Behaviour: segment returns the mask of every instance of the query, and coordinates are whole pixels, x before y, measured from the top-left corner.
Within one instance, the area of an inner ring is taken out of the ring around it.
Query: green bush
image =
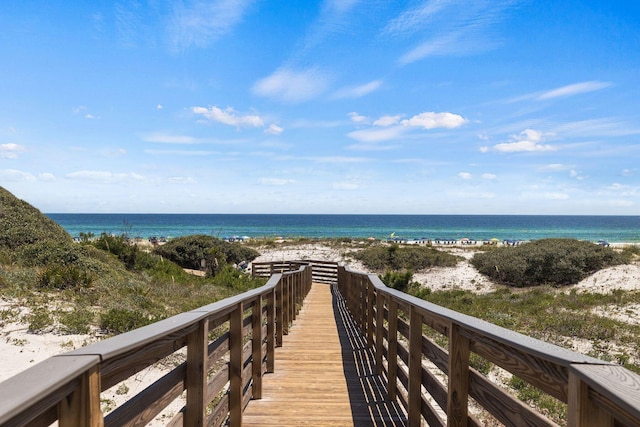
[[[249,262],[256,258],[260,254],[255,250],[238,243],[231,243],[210,236],[202,235],[193,235],[173,239],[155,249],[155,253],[164,257],[174,262],[184,268],[193,269],[200,269],[201,265],[201,260],[205,260],[209,266],[217,262],[220,268],[222,264],[228,263],[231,264],[245,261]]]
[[[140,310],[131,310],[123,308],[112,308],[101,315],[100,323],[100,327],[107,332],[116,334],[130,331],[152,323],[156,320],[151,319]]]
[[[93,322],[95,317],[93,312],[84,308],[78,308],[71,311],[62,313],[59,318],[61,324],[65,333],[72,334],[88,334],[90,331],[90,326]]]
[[[456,265],[461,258],[438,250],[430,247],[416,246],[400,246],[393,244],[391,245],[377,245],[355,252],[348,254],[352,257],[362,262],[366,267],[375,271],[388,270],[410,270],[417,271],[432,267],[439,266],[451,267]]]
[[[591,274],[603,268],[624,263],[626,259],[612,249],[588,242],[571,239],[543,239],[514,247],[503,247],[490,251],[478,253],[472,258],[471,263],[477,268],[479,272],[500,283],[517,287],[536,286],[546,284],[557,286],[574,284]]]
[[[72,265],[63,265],[52,264],[40,275],[38,285],[40,288],[49,289],[59,289],[57,290],[87,288],[91,287],[93,280],[91,276],[77,267]]]
[[[126,269],[133,270],[136,266],[137,255],[139,251],[138,246],[129,242],[125,235],[114,236],[103,232],[100,237],[94,240],[92,244],[97,248],[115,255],[124,265]]]
[[[398,290],[402,292],[407,292],[412,284],[413,272],[409,270],[403,272],[396,272],[388,271],[383,275],[379,276],[382,282],[389,287]]]

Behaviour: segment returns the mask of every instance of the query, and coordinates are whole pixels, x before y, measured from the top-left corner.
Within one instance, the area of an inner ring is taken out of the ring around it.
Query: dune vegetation
[[[30,205],[0,187],[0,295],[15,302],[0,311],[0,322],[20,321],[28,324],[31,332],[87,333],[95,329],[105,333],[120,333],[227,297],[264,283],[264,279],[254,278],[234,268],[231,261],[237,256],[246,256],[248,262],[258,254],[253,250],[211,238],[201,244],[197,256],[198,265],[202,256],[218,258],[218,267],[204,277],[188,274],[178,260],[168,255],[172,246],[160,253],[144,250],[134,244],[125,235],[117,236],[103,235],[77,243],[57,224]]]

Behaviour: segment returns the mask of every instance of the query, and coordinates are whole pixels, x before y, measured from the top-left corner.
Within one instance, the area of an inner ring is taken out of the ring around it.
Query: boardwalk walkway
[[[243,415],[243,427],[267,426],[406,426],[405,415],[399,404],[387,401],[385,383],[376,375],[373,357],[359,331],[352,322],[340,298],[333,295],[330,285],[314,284],[297,319],[284,340],[284,346],[276,349],[275,373],[263,376],[263,399],[250,402]]]

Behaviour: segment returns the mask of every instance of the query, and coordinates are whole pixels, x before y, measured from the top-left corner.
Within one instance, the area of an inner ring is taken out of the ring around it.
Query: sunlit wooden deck
[[[243,426],[406,426],[405,414],[399,404],[386,400],[386,387],[375,371],[373,356],[362,336],[346,312],[341,299],[334,296],[329,285],[314,284],[297,319],[284,341],[284,346],[276,349],[276,373],[264,375],[262,399],[250,402],[243,415]]]

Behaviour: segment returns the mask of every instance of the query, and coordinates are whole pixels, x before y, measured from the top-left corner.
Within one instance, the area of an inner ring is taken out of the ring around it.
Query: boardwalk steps
[[[375,372],[373,354],[366,346],[366,342],[346,311],[342,299],[333,292],[330,285],[313,284],[304,306],[285,340],[285,346],[276,349],[276,366],[275,373],[264,376],[262,399],[250,402],[243,415],[243,427],[274,426],[406,426],[406,415],[398,403],[386,401],[386,386]]]

